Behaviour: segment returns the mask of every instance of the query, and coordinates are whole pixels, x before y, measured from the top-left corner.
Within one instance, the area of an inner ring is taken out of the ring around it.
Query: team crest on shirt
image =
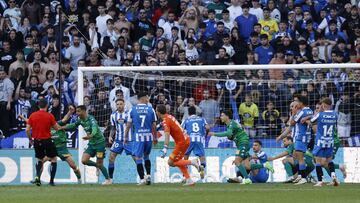
[[[117,119],[117,122],[120,124],[124,124],[125,123],[125,119],[121,118]]]

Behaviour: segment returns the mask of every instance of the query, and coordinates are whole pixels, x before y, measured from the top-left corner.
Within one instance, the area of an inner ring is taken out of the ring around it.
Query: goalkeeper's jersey
[[[220,137],[226,137],[230,140],[233,140],[235,143],[237,147],[244,144],[248,144],[249,142],[249,137],[242,127],[237,121],[233,120],[231,120],[229,124],[227,126],[227,130],[224,132],[219,132],[214,134],[215,136]]]
[[[74,129],[80,125],[82,126],[87,134],[91,134],[92,136],[92,137],[89,141],[89,145],[94,145],[99,144],[105,142],[105,139],[103,135],[97,122],[93,116],[89,115],[88,115],[86,119],[81,119],[79,118],[75,123],[69,124],[67,125],[67,129]]]

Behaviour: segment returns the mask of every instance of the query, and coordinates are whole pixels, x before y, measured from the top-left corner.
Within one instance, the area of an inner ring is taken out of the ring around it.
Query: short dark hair
[[[143,97],[148,96],[148,93],[146,92],[139,92],[139,94],[137,96],[138,100],[139,99]]]
[[[52,99],[56,99],[60,100],[60,96],[58,94],[54,94],[52,97]]]
[[[76,109],[80,109],[82,111],[86,111],[86,106],[84,105],[79,105],[79,107],[78,105]]]
[[[231,120],[233,116],[233,112],[230,110],[224,110],[222,113],[229,117]]]
[[[261,147],[262,146],[262,142],[259,140],[255,140],[254,143],[258,143]]]
[[[195,115],[196,113],[196,108],[194,106],[190,106],[189,108],[188,106],[188,111],[189,117],[191,115]]]
[[[166,114],[166,106],[164,104],[160,104],[156,106],[157,111],[162,114]]]
[[[300,103],[304,104],[306,107],[308,105],[308,101],[307,97],[305,97],[301,95],[297,95],[297,97]]]
[[[42,100],[41,98],[38,102],[39,109],[40,107],[42,109],[47,107],[48,103],[46,99],[44,97]]]
[[[118,103],[116,102],[121,101],[125,103],[124,99],[116,99],[115,103]]]

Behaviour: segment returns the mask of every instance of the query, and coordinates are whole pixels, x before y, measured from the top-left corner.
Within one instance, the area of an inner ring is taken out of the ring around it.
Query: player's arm
[[[204,135],[208,135],[208,134],[210,130],[210,125],[208,124],[205,125],[206,134]]]
[[[168,147],[170,140],[170,132],[168,131],[164,131],[165,138],[164,143],[163,149],[161,151],[161,158],[164,158],[166,155]]]
[[[26,134],[30,141],[31,139],[32,141],[31,131],[31,127],[28,123],[26,126]]]
[[[209,135],[211,136],[222,137],[228,137],[232,135],[233,133],[233,132],[232,128],[227,128],[227,130],[223,132],[219,132],[215,133],[213,132],[209,132],[208,136]]]
[[[112,125],[111,124],[110,128],[109,143],[112,143],[113,142],[116,130],[116,127]]]
[[[282,133],[282,134],[277,137],[276,136],[276,141],[282,140],[284,138],[290,133],[293,128],[293,126],[289,126],[285,128],[285,129]]]
[[[301,120],[301,123],[304,123],[308,121],[312,118],[312,115],[308,115],[310,116],[303,117]]]
[[[289,154],[287,151],[285,151],[273,157],[268,157],[268,161],[272,161],[286,156]]]
[[[63,130],[74,130],[80,125],[80,121],[79,120],[74,123],[68,124],[67,125],[62,127]]]
[[[124,143],[126,144],[128,140],[128,135],[132,125],[132,121],[128,121],[126,127],[124,135]]]
[[[153,139],[153,143],[155,146],[158,142],[157,135],[157,127],[156,122],[153,122],[152,125]]]
[[[69,106],[68,112],[67,113],[63,118],[61,121],[63,123],[67,123],[71,116],[75,111],[75,108],[73,106]]]

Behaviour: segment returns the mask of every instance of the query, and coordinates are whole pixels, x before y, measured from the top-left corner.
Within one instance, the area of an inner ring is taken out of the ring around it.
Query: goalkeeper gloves
[[[164,158],[166,156],[168,147],[167,145],[164,145],[163,149],[160,151],[161,155],[161,158]]]

